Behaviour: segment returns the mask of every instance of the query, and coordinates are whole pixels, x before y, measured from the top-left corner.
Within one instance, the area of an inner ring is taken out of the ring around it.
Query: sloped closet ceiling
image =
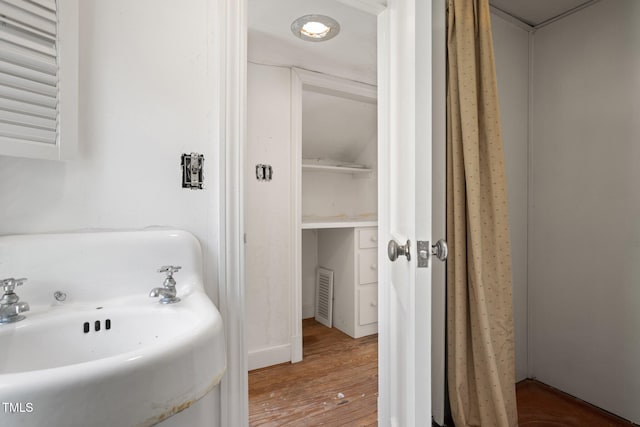
[[[303,93],[302,136],[303,143],[302,154],[304,159],[328,159],[355,162],[361,161],[360,156],[372,142],[374,146],[377,138],[377,104],[353,100],[346,98],[309,91]]]
[[[582,0],[490,0],[490,4],[503,11],[530,25],[535,26],[584,4],[592,2],[588,1]]]

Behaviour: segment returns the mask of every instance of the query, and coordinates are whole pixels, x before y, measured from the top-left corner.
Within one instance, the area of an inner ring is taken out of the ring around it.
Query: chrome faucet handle
[[[1,281],[0,280],[0,285],[3,289],[5,293],[13,293],[13,292],[17,286],[22,286],[27,279],[28,278],[21,278],[17,279],[13,278],[8,278]]]
[[[179,271],[183,267],[179,266],[166,265],[160,268],[158,272],[162,273],[166,273],[166,276],[162,286],[169,289],[175,290],[176,282],[174,278],[173,279],[173,274]]]
[[[183,267],[179,266],[166,265],[157,270],[160,273],[167,273],[163,283],[163,288],[156,288],[152,289],[149,295],[151,297],[155,297],[162,296],[159,302],[163,304],[171,304],[179,302],[181,299],[176,296],[176,282],[172,275],[178,271]]]
[[[178,272],[182,267],[180,266],[176,266],[168,265],[166,266],[162,266],[160,269],[156,270],[160,273],[166,273],[168,277],[172,277],[174,273]]]

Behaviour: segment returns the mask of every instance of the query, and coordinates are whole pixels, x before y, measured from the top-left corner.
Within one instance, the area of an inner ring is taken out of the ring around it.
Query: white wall
[[[302,319],[315,317],[315,299],[316,273],[318,265],[318,231],[314,229],[302,230]]]
[[[185,3],[163,0],[111,0],[107,1],[83,0],[80,6],[80,75],[79,158],[66,162],[31,160],[0,156],[0,234],[33,233],[90,229],[137,229],[156,225],[177,227],[193,232],[203,244],[207,293],[217,301],[216,258],[218,219],[218,116],[215,80],[216,64],[211,43],[214,27],[211,0],[196,0]],[[181,188],[180,153],[193,151],[205,154],[206,190],[192,191]],[[208,409],[219,414],[218,391]]]
[[[513,304],[515,331],[516,363],[516,377],[518,381],[527,378],[527,222],[528,118],[529,55],[528,32],[496,15],[492,15],[492,25],[502,128],[506,166],[509,212],[513,280]]]
[[[640,78],[640,2],[633,0],[603,0],[575,14],[541,29],[535,35],[532,162],[531,251],[529,256],[532,333],[530,342],[533,373],[538,379],[636,423],[640,422],[640,367],[640,339],[637,331],[640,324],[640,170],[640,119]]]
[[[290,342],[291,338],[291,291],[293,284],[292,272],[294,223],[291,208],[291,101],[290,96],[291,73],[290,68],[248,64],[248,127],[246,157],[245,200],[247,242],[245,247],[246,265],[246,320],[247,346],[249,354],[249,370],[291,360]],[[273,180],[269,182],[256,181],[255,164],[271,164],[274,171]]]

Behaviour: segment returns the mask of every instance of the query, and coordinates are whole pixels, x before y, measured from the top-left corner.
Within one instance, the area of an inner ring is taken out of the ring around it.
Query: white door
[[[433,49],[433,42],[442,42],[444,19],[444,1],[427,2],[421,0],[388,0],[388,8],[379,17],[379,133],[380,137],[379,162],[379,224],[380,242],[394,242],[397,259],[392,262],[384,244],[380,251],[379,316],[379,375],[380,381],[379,426],[407,427],[432,425],[431,376],[432,265],[439,260],[429,259],[429,267],[418,268],[419,255],[417,241],[432,242],[443,237],[432,232],[433,208],[444,209],[433,204],[433,139],[442,137],[442,124],[445,105],[441,96],[444,83],[439,74],[444,62],[440,47]]]

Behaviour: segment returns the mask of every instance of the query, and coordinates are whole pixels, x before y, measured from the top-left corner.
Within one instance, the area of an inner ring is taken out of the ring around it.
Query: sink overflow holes
[[[101,321],[97,319],[94,323],[94,330],[97,332],[101,330]],[[83,327],[83,331],[85,334],[90,332],[90,322],[84,322]],[[104,323],[104,325],[106,330],[110,330],[111,328],[111,321],[110,319],[106,319]]]

